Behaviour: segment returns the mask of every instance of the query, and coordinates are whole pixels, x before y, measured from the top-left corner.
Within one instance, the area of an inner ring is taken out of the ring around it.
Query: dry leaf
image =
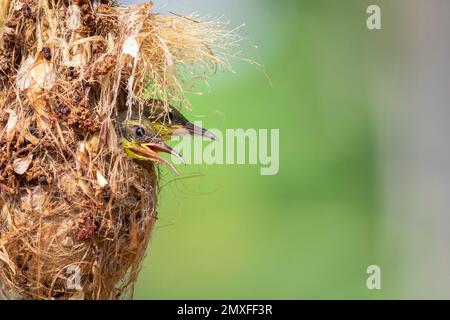
[[[6,110],[5,112],[9,114],[8,123],[7,121],[6,130],[6,136],[7,140],[11,140],[14,133],[15,129],[18,119],[16,112],[12,110]]]
[[[74,244],[74,242],[72,238],[71,237],[67,237],[63,240],[62,245],[65,247],[72,247]]]
[[[35,62],[35,59],[31,56],[29,55],[22,63],[22,64],[18,72],[16,80],[16,85],[19,89],[23,91],[31,87],[32,83],[32,79],[30,70],[32,66]]]
[[[108,182],[104,176],[98,171],[96,173],[97,177],[97,181],[100,186],[101,187],[103,188],[108,185]]]
[[[130,37],[126,39],[123,45],[123,54],[128,54],[134,58],[136,59],[138,57],[139,49],[139,45],[135,37]]]
[[[79,186],[83,192],[83,193],[89,197],[93,194],[93,193],[88,184],[83,180],[79,180],[78,183]]]
[[[33,157],[33,155],[31,154],[24,158],[20,158],[16,159],[13,163],[13,166],[14,172],[20,175],[23,175],[28,169],[32,161]]]
[[[36,59],[30,56],[23,62],[17,76],[16,84],[19,89],[23,91],[35,85],[37,85],[42,88],[48,88],[52,86],[56,80],[56,76],[54,70],[53,65],[45,60],[41,51]]]
[[[15,265],[11,259],[10,258],[7,251],[2,243],[0,243],[0,261],[2,261],[9,267],[11,271],[14,275],[16,274],[16,270]]]
[[[67,15],[69,16],[66,23],[67,23],[67,27],[72,30],[74,30],[80,27],[81,25],[81,11],[78,5],[70,5],[68,9]]]
[[[97,153],[99,148],[100,140],[99,135],[97,134],[93,136],[87,141],[87,142],[84,147],[90,155],[93,155]]]
[[[0,232],[3,230],[7,229],[11,224],[12,226],[12,220],[11,215],[6,204],[5,204],[0,211]]]
[[[76,152],[76,159],[79,164],[82,168],[85,168],[89,166],[90,161],[88,153],[86,148],[86,144],[85,142],[81,142]]]

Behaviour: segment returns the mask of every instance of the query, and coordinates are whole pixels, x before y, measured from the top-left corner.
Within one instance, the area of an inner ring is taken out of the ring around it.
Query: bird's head
[[[165,121],[163,126],[165,126],[167,131],[166,134],[170,134],[170,137],[175,136],[191,135],[192,136],[199,136],[213,140],[217,140],[217,137],[212,133],[206,129],[195,125],[187,119],[174,107],[170,107],[170,109],[167,115],[168,121]]]
[[[164,140],[161,135],[160,128],[146,118],[139,119],[138,117],[132,115],[129,119],[126,114],[122,114],[119,116],[120,126],[120,133],[122,140],[122,145],[125,153],[132,159],[142,161],[150,161],[167,165],[171,170],[177,173],[176,169],[171,163],[160,156],[157,152],[163,152],[171,154],[184,161],[182,157],[175,151],[164,143]]]

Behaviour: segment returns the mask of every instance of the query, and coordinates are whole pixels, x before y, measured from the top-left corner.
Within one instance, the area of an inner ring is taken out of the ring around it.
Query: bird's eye
[[[140,138],[144,137],[146,133],[144,128],[140,127],[137,127],[135,131],[136,136],[139,138]]]

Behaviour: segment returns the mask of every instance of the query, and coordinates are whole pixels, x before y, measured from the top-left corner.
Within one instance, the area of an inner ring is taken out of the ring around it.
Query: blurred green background
[[[223,14],[234,26],[246,22],[241,34],[259,46],[257,50],[243,42],[244,54],[261,63],[273,84],[254,66],[238,61],[233,61],[236,74],[220,73],[211,82],[212,89],[201,97],[191,96],[193,111],[189,116],[192,120],[202,120],[205,126],[222,129],[231,128],[280,128],[280,170],[277,176],[261,176],[257,165],[180,166],[180,178],[164,170],[158,222],[136,289],[135,298],[142,299],[315,299],[346,298],[375,299],[396,296],[395,281],[387,281],[392,275],[384,264],[379,247],[379,202],[374,129],[368,81],[378,65],[371,60],[375,46],[386,33],[382,31],[370,32],[366,27],[368,1],[298,1],[253,0],[244,2],[232,1],[225,4],[218,1],[187,1],[169,2],[166,7],[155,1],[163,11],[179,7],[182,14],[191,12]],[[366,267],[374,264],[383,267],[383,291],[369,291],[366,286]]]

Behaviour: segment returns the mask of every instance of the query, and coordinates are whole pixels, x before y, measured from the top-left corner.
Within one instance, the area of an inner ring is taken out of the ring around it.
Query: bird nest
[[[157,216],[156,208],[159,172],[154,165],[143,166],[128,158],[123,151],[115,119],[122,109],[129,110],[136,104],[144,108],[146,96],[186,106],[183,90],[197,80],[204,80],[221,66],[229,66],[225,57],[238,38],[224,31],[219,21],[200,21],[192,17],[158,15],[153,12],[151,3],[129,7],[119,6],[111,1],[71,0],[2,0],[0,7],[0,169],[0,295],[6,298],[39,299],[115,299],[132,297],[133,290]]]

